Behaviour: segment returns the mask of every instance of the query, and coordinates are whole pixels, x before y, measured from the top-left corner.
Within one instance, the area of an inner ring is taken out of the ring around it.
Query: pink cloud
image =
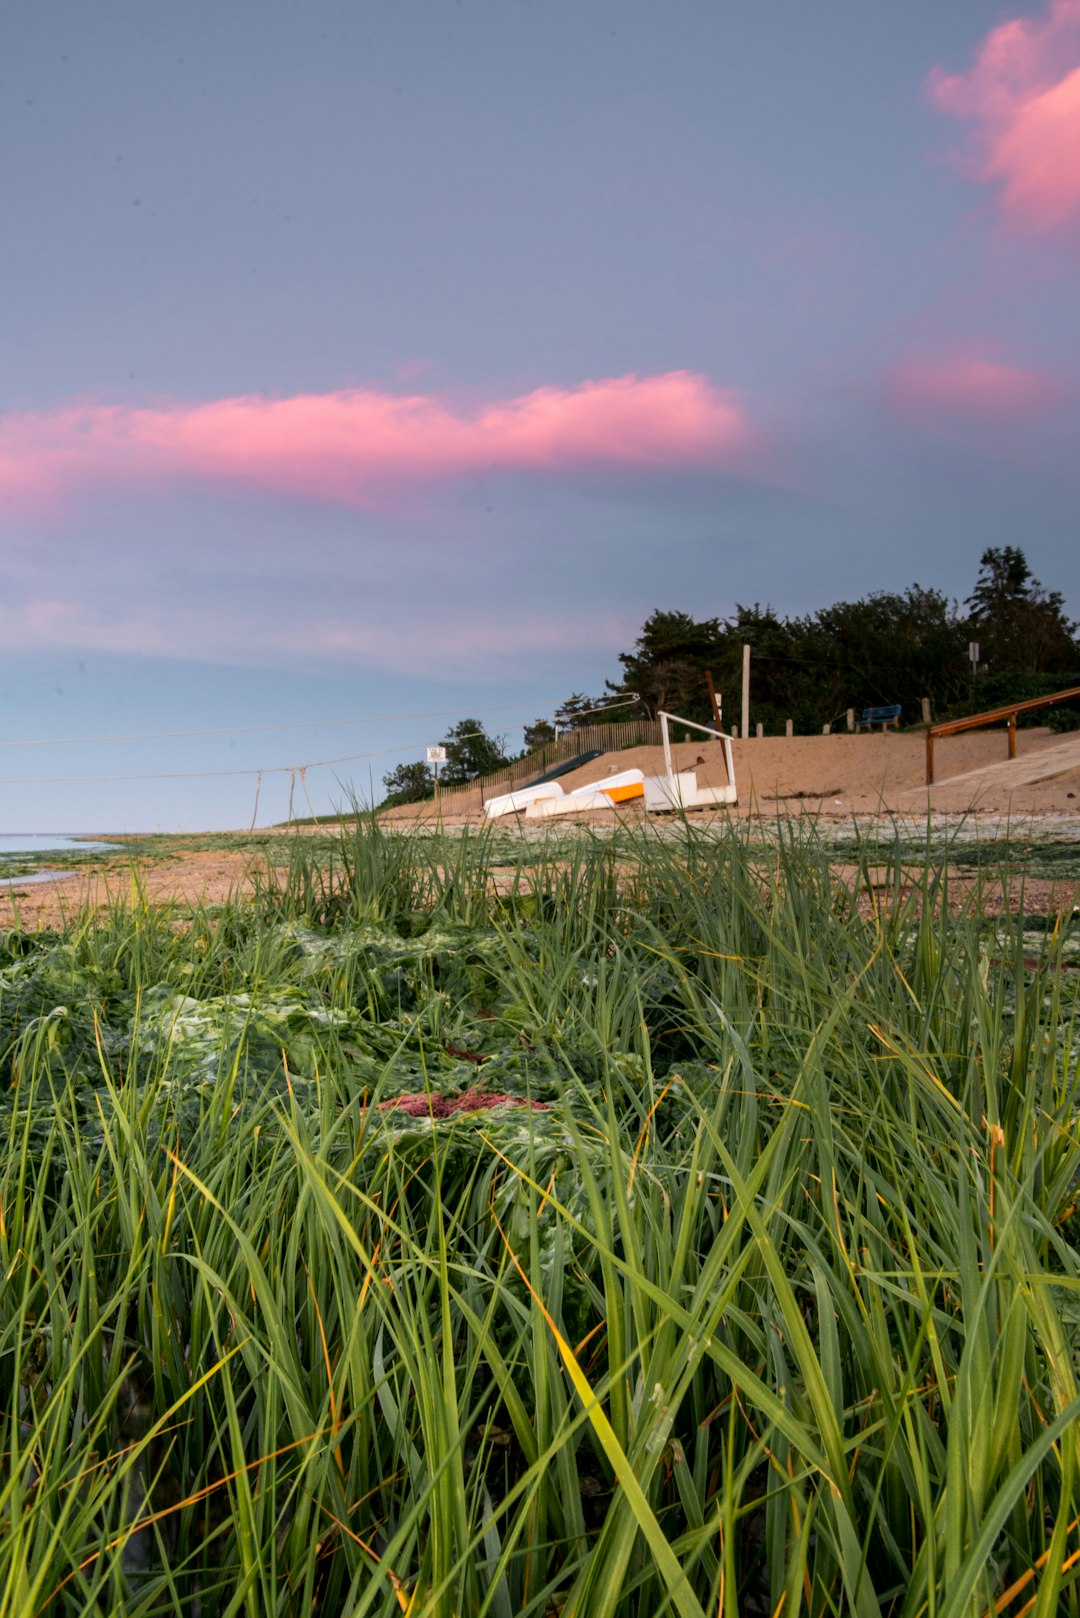
[[[747,470],[757,439],[738,397],[694,373],[679,371],[648,377],[628,376],[584,382],[574,388],[544,387],[517,397],[462,410],[436,394],[397,395],[365,389],[277,398],[253,395],[196,403],[136,408],[112,404],[78,404],[39,414],[15,413],[0,417],[0,496],[30,504],[51,504],[84,487],[149,486],[185,481],[247,488],[357,506],[370,504],[395,489],[495,471],[557,476],[592,471],[709,468]]]
[[[953,75],[935,67],[926,84],[930,99],[943,111],[973,127],[972,171],[977,179],[997,186],[1004,219],[1016,229],[1040,232],[1080,221],[1080,0],[1052,0],[1041,20],[1015,18],[993,29],[981,43],[971,70]]]
[[[886,380],[886,396],[891,405],[902,414],[915,418],[930,417],[955,421],[1012,422],[1053,411],[1065,401],[1066,389],[1057,379],[1035,371],[1005,364],[969,352],[931,358],[918,356],[895,367]]]

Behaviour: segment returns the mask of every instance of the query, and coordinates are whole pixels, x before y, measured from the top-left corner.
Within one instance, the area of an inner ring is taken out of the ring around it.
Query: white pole
[[[668,725],[668,717],[665,711],[661,711],[659,716],[661,721],[662,739],[666,771],[669,782],[674,786],[674,775]]]
[[[749,644],[743,644],[743,657],[740,735],[746,738],[750,737],[749,705],[750,663],[751,649]]]

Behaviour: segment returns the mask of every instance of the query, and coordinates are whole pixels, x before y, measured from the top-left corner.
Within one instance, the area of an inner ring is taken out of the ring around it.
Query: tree
[[[993,672],[1015,671],[1065,673],[1076,669],[1080,654],[1075,637],[1078,626],[1065,615],[1063,594],[1045,589],[1033,575],[1023,551],[1017,546],[986,548],[980,559],[980,572],[972,594],[967,598],[972,638],[978,637],[982,659]]]
[[[924,695],[941,708],[959,699],[965,691],[967,625],[954,603],[938,591],[915,584],[902,593],[878,591],[860,600],[837,603],[802,618],[784,619],[769,604],[738,605],[730,618],[696,621],[687,613],[656,611],[645,621],[633,651],[619,655],[625,679],[609,691],[638,690],[645,711],[651,715],[661,708],[708,724],[711,717],[705,674],[712,674],[728,725],[739,716],[744,644],[751,647],[751,725],[760,722],[772,733],[790,719],[800,733],[814,733],[840,718],[847,708],[901,703],[906,718],[917,719]]]
[[[964,610],[940,591],[914,583],[903,592],[876,591],[859,600],[838,602],[801,618],[784,619],[770,605],[737,605],[731,617],[697,620],[685,612],[656,609],[646,618],[632,650],[618,655],[623,677],[605,682],[609,699],[636,694],[640,712],[651,718],[661,709],[708,725],[712,718],[705,675],[712,674],[728,726],[739,713],[744,643],[751,647],[751,722],[777,732],[789,718],[800,733],[815,733],[841,719],[846,709],[900,704],[905,723],[918,722],[922,698],[929,698],[938,717],[971,700],[967,642],[977,639],[993,674],[1035,677],[1070,685],[1080,667],[1079,626],[1067,617],[1061,592],[1046,590],[1033,575],[1022,550],[1013,546],[984,550],[979,578]],[[584,711],[603,702],[575,693],[564,706],[572,727],[627,717],[628,709],[590,717]]]
[[[541,747],[554,741],[556,736],[555,728],[552,722],[545,718],[537,718],[532,724],[524,726],[524,752],[529,753]]]
[[[805,706],[808,693],[815,692],[805,664],[806,622],[782,620],[771,606],[755,603],[751,608],[737,603],[735,615],[724,624],[724,640],[715,659],[714,679],[723,696],[727,712],[726,723],[734,723],[741,712],[743,645],[751,646],[750,724],[761,722],[770,733],[777,729],[790,717],[800,729],[807,728]]]
[[[556,716],[560,730],[564,732],[606,722],[603,714],[599,711],[610,698],[589,696],[579,692],[573,692],[560,706]],[[620,713],[614,717],[623,717]]]
[[[1038,587],[1023,551],[1016,546],[986,548],[980,559],[980,571],[973,593],[965,600],[974,622],[992,623],[1007,616],[1009,611],[1029,598],[1033,587]]]
[[[387,791],[382,807],[389,807],[423,801],[432,797],[434,790],[434,777],[428,765],[424,761],[400,764],[382,778]]]
[[[447,760],[441,771],[441,778],[447,785],[464,783],[483,775],[497,771],[507,763],[504,737],[492,737],[487,734],[480,720],[473,718],[464,718],[445,737]]]
[[[822,710],[820,723],[834,721],[845,708],[901,704],[905,723],[919,718],[921,697],[929,697],[935,710],[939,712],[965,695],[967,626],[954,603],[941,592],[915,584],[903,592],[875,592],[857,601],[836,603],[804,621],[805,634],[801,651],[806,661],[806,675],[817,693]]]
[[[653,719],[662,708],[691,720],[712,721],[705,676],[723,655],[726,630],[716,618],[697,622],[687,613],[655,610],[645,622],[632,652],[618,655],[625,673],[618,683],[606,682],[611,695],[637,692],[645,715]]]

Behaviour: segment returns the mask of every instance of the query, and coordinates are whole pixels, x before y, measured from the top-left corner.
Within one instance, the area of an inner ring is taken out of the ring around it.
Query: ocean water
[[[24,859],[29,856],[67,851],[94,852],[104,851],[117,845],[84,840],[76,835],[52,834],[0,834],[0,860],[16,858]]]
[[[51,834],[1,834],[0,839],[0,890],[54,880],[71,873],[67,870],[55,869],[39,871],[33,868],[39,858],[48,859],[55,854],[97,852],[114,849],[117,845],[82,839],[73,835]]]

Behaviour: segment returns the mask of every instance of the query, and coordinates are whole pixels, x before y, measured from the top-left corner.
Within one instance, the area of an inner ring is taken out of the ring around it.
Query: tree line
[[[622,672],[597,696],[572,692],[559,715],[563,729],[639,716],[653,718],[662,709],[705,724],[713,721],[706,676],[710,674],[723,700],[725,729],[739,717],[744,644],[751,646],[750,721],[778,734],[790,718],[797,734],[819,734],[826,723],[835,727],[850,708],[900,704],[902,725],[921,722],[924,697],[937,721],[1080,684],[1080,625],[1067,616],[1063,595],[1036,580],[1022,548],[1008,546],[983,550],[973,590],[962,604],[936,589],[913,584],[902,592],[874,592],[858,600],[837,602],[810,615],[785,618],[769,607],[737,605],[731,617],[696,619],[685,612],[656,610],[647,618],[632,649],[617,655]],[[440,777],[449,785],[470,780],[507,764],[505,738],[488,736],[479,720],[467,717],[446,736],[447,764]],[[383,778],[394,803],[430,797],[434,780],[427,764],[407,764]],[[552,721],[543,718],[524,728],[526,753],[554,737]],[[1067,729],[1080,725],[1080,709],[1048,709],[1035,720]],[[979,648],[977,665],[968,656],[972,642]]]

